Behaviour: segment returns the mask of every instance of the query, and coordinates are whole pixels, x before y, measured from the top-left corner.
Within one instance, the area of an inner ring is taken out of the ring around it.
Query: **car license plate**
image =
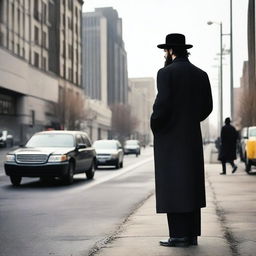
[[[101,163],[105,163],[106,161],[106,159],[99,159],[97,160]]]

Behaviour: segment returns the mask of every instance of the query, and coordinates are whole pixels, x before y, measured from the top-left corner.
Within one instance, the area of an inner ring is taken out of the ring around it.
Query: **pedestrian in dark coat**
[[[167,213],[170,234],[170,238],[166,241],[160,241],[160,244],[166,246],[186,246],[192,244],[197,244],[197,236],[201,234],[200,221],[200,209],[206,206],[205,193],[204,168],[204,162],[202,140],[200,122],[206,119],[212,111],[212,97],[210,83],[207,74],[189,62],[187,49],[193,46],[185,44],[185,36],[181,34],[170,34],[166,36],[166,43],[158,46],[166,52],[166,66],[158,71],[157,80],[158,93],[153,106],[153,112],[151,116],[151,128],[154,135],[155,183],[156,181],[156,201],[157,213]]]
[[[237,169],[237,165],[235,165],[234,161],[236,158],[237,143],[238,137],[238,133],[235,128],[231,125],[231,121],[229,117],[225,119],[225,124],[222,128],[221,133],[221,143],[219,155],[218,161],[219,159],[222,163],[222,170],[221,175],[225,175],[226,173],[226,162],[230,163],[233,169],[232,172],[233,174]]]

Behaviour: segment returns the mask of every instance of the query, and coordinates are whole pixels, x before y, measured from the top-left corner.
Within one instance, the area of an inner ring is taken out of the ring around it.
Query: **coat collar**
[[[173,63],[178,62],[189,62],[189,59],[186,57],[176,57],[173,61]]]

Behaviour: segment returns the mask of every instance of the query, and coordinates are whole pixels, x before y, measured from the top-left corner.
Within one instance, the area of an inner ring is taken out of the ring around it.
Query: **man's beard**
[[[168,51],[168,53],[164,64],[164,68],[165,67],[171,64],[173,61],[172,57]]]

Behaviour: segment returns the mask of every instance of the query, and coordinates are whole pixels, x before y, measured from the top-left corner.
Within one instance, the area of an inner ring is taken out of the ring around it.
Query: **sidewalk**
[[[236,256],[240,255],[247,256],[251,256],[256,255],[256,216],[255,212],[256,188],[256,175],[248,175],[244,172],[242,164],[235,174],[230,174],[231,170],[227,168],[228,174],[225,176],[219,175],[221,166],[217,164],[206,164],[207,208],[202,209],[202,235],[199,239],[199,245],[186,248],[172,248],[159,246],[159,240],[164,239],[168,237],[166,214],[155,214],[155,197],[153,196],[146,201],[127,221],[120,232],[116,235],[112,241],[104,245],[105,246],[94,255],[101,256],[129,256],[133,255],[138,256],[188,256],[192,255],[203,256]]]

